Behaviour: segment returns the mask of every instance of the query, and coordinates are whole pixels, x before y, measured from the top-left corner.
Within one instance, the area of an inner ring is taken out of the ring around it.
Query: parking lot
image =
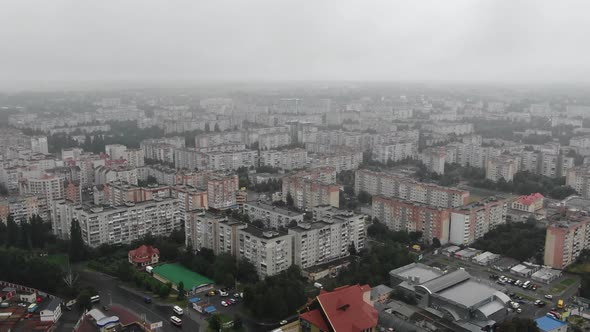
[[[576,276],[564,275],[549,284],[542,284],[523,277],[514,275],[507,271],[498,271],[489,266],[484,266],[468,261],[453,257],[448,257],[441,254],[435,255],[426,255],[422,261],[424,264],[438,267],[442,269],[450,269],[463,268],[480,282],[485,283],[507,294],[513,295],[512,300],[519,303],[521,310],[520,314],[514,311],[509,316],[516,316],[518,315],[533,318],[539,317],[544,315],[556,307],[558,299],[564,299],[566,306],[574,295],[576,295],[579,285],[579,278]],[[531,288],[525,289],[521,286],[517,286],[514,284],[517,280],[523,281],[528,281],[537,286],[536,291]],[[498,282],[499,276],[503,276],[508,279],[512,279],[512,282]],[[544,301],[546,306],[539,306],[534,304],[536,300]],[[545,295],[551,295],[551,299],[545,298]]]

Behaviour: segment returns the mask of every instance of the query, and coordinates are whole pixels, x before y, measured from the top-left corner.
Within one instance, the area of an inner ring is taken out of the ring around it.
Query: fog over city
[[[143,0],[7,1],[0,5],[0,331],[245,332],[590,332],[590,52],[588,1],[453,0],[419,1]]]
[[[4,1],[0,11],[2,51],[0,55],[1,81],[5,81],[182,80],[196,81],[219,80],[370,80],[400,81],[587,82],[590,72],[587,60],[590,49],[587,39],[590,23],[586,16],[590,5],[585,1],[461,1],[275,1],[271,0],[237,1],[120,1],[115,4],[108,1],[57,1]]]

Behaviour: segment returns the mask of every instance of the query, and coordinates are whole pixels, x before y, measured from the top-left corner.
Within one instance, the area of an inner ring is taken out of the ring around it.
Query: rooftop
[[[258,201],[259,202],[249,202],[244,204],[244,208],[246,208],[249,206],[253,206],[269,211],[283,215],[288,216],[302,215],[304,213],[296,212],[292,211],[278,207]]]
[[[424,283],[437,278],[442,275],[442,272],[421,263],[413,263],[391,271],[388,273],[393,276],[398,276],[405,279],[413,279],[417,278],[419,283]]]
[[[557,320],[547,316],[543,316],[543,317],[536,319],[535,321],[537,325],[541,331],[551,331],[567,324],[568,323],[562,322],[564,321]]]
[[[439,293],[437,295],[467,307],[471,307],[489,298],[495,294],[498,290],[474,280],[468,279],[457,284]]]
[[[377,325],[378,313],[375,308],[363,300],[363,294],[366,289],[359,285],[339,287],[331,292],[323,292],[316,297],[333,330],[341,332],[354,331],[361,331],[375,327]]]

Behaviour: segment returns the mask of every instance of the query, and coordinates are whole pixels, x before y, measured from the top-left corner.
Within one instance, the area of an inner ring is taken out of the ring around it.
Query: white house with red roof
[[[517,198],[512,202],[511,207],[512,209],[525,212],[534,213],[539,210],[543,209],[544,197],[542,194],[538,193],[528,195],[524,195]]]
[[[133,250],[128,251],[128,259],[130,263],[138,267],[143,267],[155,264],[159,262],[160,253],[158,249],[148,245],[143,245]]]

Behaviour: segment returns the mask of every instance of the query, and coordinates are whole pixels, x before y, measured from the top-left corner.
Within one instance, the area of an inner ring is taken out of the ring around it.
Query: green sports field
[[[172,264],[165,264],[158,266],[154,267],[153,273],[161,277],[170,281],[175,285],[182,281],[186,290],[190,290],[194,288],[213,283],[213,281],[199,274],[189,270],[179,264],[174,263]]]

